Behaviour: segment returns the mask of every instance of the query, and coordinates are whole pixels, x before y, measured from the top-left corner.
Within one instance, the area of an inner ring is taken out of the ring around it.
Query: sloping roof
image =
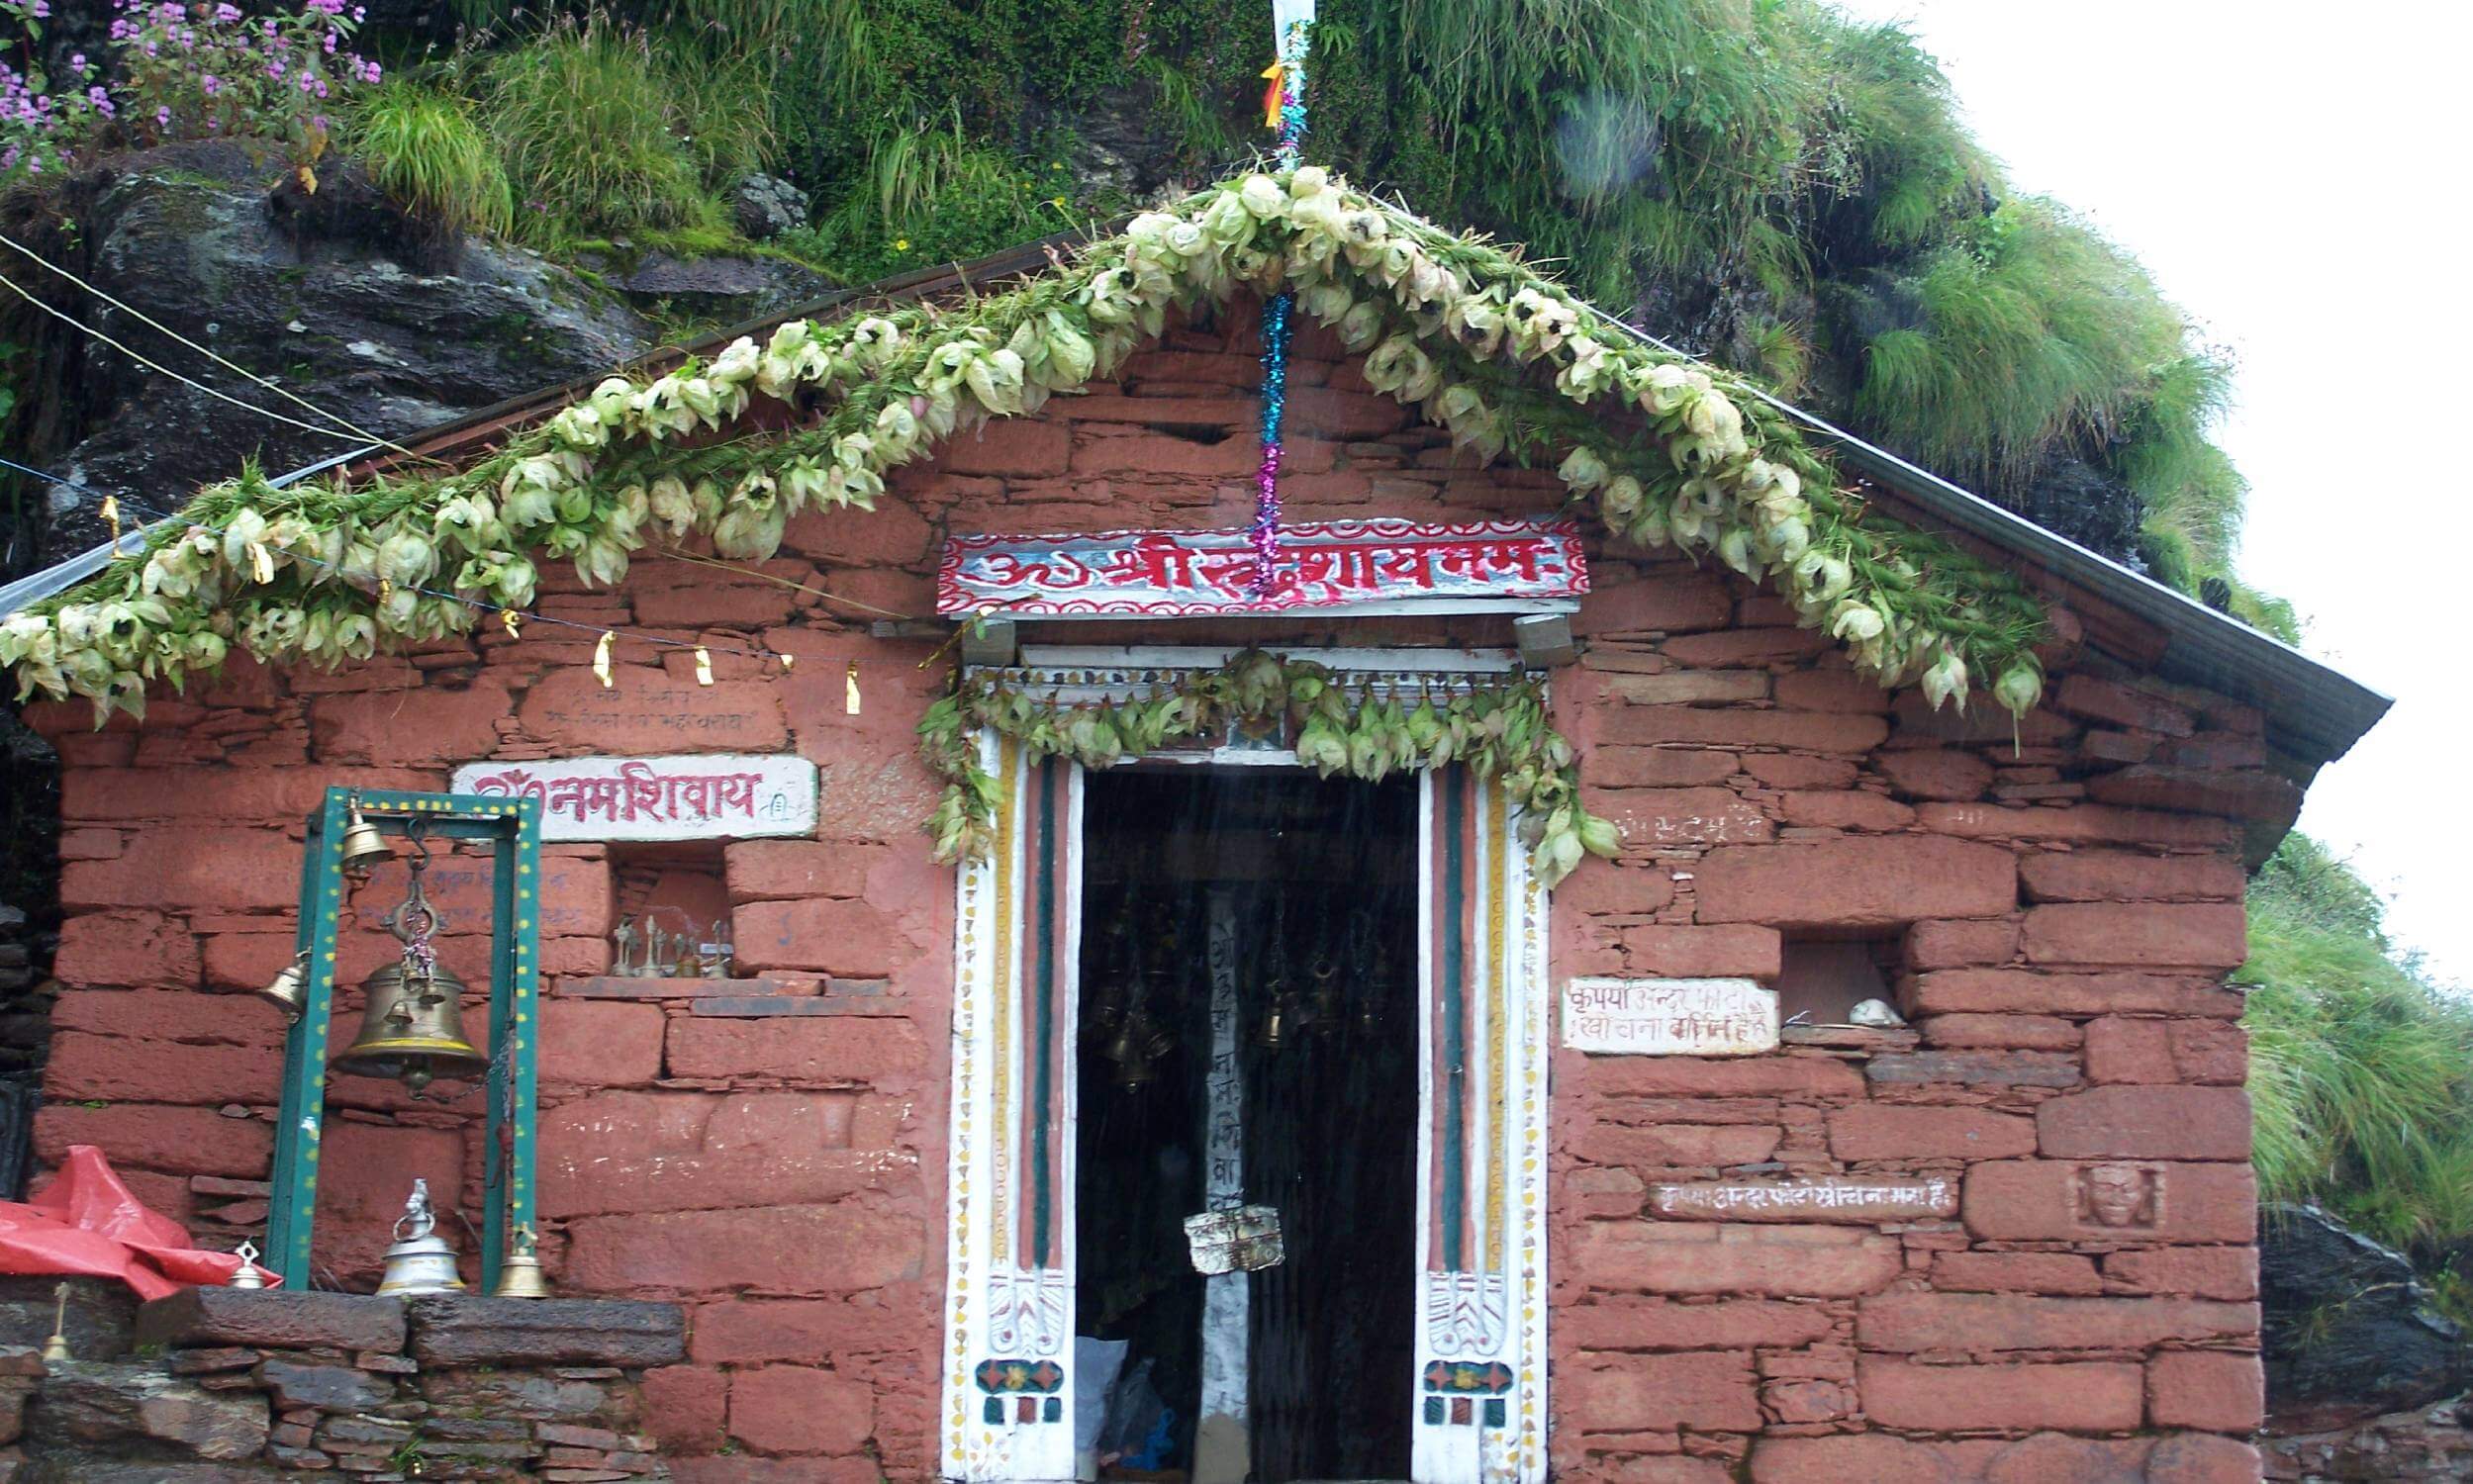
[[[1844,472],[1887,488],[1923,526],[1994,550],[2015,563],[2038,587],[2090,596],[2152,626],[2164,637],[2161,652],[2124,656],[2169,680],[2199,686],[2257,706],[2267,715],[2270,745],[2308,769],[2340,756],[2390,707],[2391,699],[2227,614],[2216,611],[1756,388],[1730,383],[1727,391],[1755,396],[1806,429],[1832,451]],[[835,293],[716,333],[699,344],[643,364],[648,370],[803,320],[818,320],[986,286],[1046,267],[1089,240],[1071,234],[1031,242],[975,260]],[[536,425],[590,389],[595,377],[552,387],[451,419],[408,440],[414,454],[450,461],[490,449],[514,432]],[[72,587],[104,568],[115,553],[107,544],[0,590],[0,618]],[[312,466],[273,483],[291,484],[344,465],[357,475],[398,467],[404,456],[374,446]],[[1680,354],[1609,316],[1588,327],[1625,333],[1669,354]]]

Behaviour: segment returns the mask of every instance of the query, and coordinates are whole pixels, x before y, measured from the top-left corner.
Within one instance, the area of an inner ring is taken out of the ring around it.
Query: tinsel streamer
[[[1257,507],[1250,534],[1256,562],[1250,591],[1258,599],[1273,597],[1282,585],[1280,567],[1282,506],[1279,485],[1287,351],[1294,295],[1284,289],[1266,302],[1263,314],[1261,460],[1257,475]],[[1281,39],[1280,55],[1272,71],[1279,94],[1277,158],[1282,169],[1293,169],[1298,161],[1305,129],[1304,85],[1309,22],[1289,22]]]

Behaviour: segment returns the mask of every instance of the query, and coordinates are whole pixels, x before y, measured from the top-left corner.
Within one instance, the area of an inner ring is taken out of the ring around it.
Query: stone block
[[[728,1433],[756,1451],[776,1455],[844,1455],[858,1452],[873,1431],[873,1392],[865,1383],[824,1370],[793,1365],[771,1365],[735,1373],[730,1384]]]
[[[1609,746],[1597,748],[1590,755],[1586,778],[1591,785],[1609,788],[1669,788],[1719,786],[1736,775],[1744,765],[1734,753],[1691,748]]]
[[[1884,753],[1871,764],[1899,794],[1909,798],[1937,800],[1970,800],[1980,798],[1993,783],[1994,771],[1990,763],[1970,752],[1951,749],[1923,749]]]
[[[2195,730],[2197,720],[2189,709],[2144,690],[2083,674],[2071,674],[2052,694],[2049,703],[2058,710],[2108,725],[2177,737],[2191,736]]]
[[[308,1408],[331,1412],[362,1411],[391,1401],[396,1391],[392,1383],[353,1366],[299,1361],[269,1357],[256,1366],[255,1378],[272,1396],[277,1407],[284,1410]]]
[[[824,1205],[583,1218],[571,1224],[565,1282],[585,1293],[717,1294],[750,1287],[794,1295],[849,1294],[917,1278],[924,1267],[930,1226],[922,1213],[864,1204],[856,1198]]]
[[[1874,1423],[1891,1428],[1936,1433],[1975,1430],[2132,1431],[2140,1426],[2143,1415],[2142,1371],[2139,1365],[2107,1362],[1989,1365],[1926,1365],[1866,1356],[1858,1362],[1858,1384],[1865,1413]]]
[[[2023,945],[2026,958],[2037,964],[2100,967],[2112,966],[2231,970],[2247,958],[2245,913],[2238,904],[2064,903],[2032,908],[2026,915]]]
[[[1741,759],[1741,769],[1764,787],[1782,789],[1842,789],[1854,786],[1857,775],[1855,763],[1836,758],[1816,758],[1784,753],[1759,753],[1746,755]]]
[[[2038,1107],[2036,1118],[2042,1154],[2052,1159],[2126,1158],[2160,1159],[2248,1159],[2251,1150],[2251,1111],[2247,1093],[2240,1088],[2114,1085],[2053,1098]]]
[[[1849,670],[1811,669],[1786,672],[1775,677],[1774,694],[1779,705],[1796,709],[1841,712],[1880,712],[1890,708],[1890,695],[1871,679]]]
[[[1950,970],[1919,974],[1901,985],[1901,999],[1911,1015],[1934,1016],[1950,1013],[2070,1015],[2142,1014],[2173,1015],[2235,1020],[2241,1014],[2242,998],[2210,978],[2166,974],[2123,973],[2074,974],[2014,970]]]
[[[2259,1354],[2202,1350],[2176,1350],[2154,1355],[2146,1364],[2147,1421],[2153,1427],[2246,1435],[2257,1429],[2263,1420],[2265,1382]]]
[[[2237,833],[2226,820],[2159,810],[2116,807],[2098,803],[2056,807],[2004,807],[1962,802],[1938,802],[1919,805],[1919,826],[1934,834],[1968,839],[2081,843],[2107,845],[2186,846],[2222,850],[2232,845]]]
[[[640,1368],[670,1364],[686,1358],[684,1313],[675,1304],[597,1299],[524,1300],[449,1294],[420,1296],[407,1302],[411,1355],[430,1366],[611,1366]]]
[[[1583,637],[1607,634],[1686,631],[1722,628],[1731,621],[1733,608],[1726,584],[1712,576],[1697,574],[1686,576],[1668,575],[1599,588],[1585,596],[1572,621],[1574,634]]]
[[[1840,1298],[1880,1291],[1904,1268],[1897,1240],[1842,1227],[1745,1226],[1610,1221],[1585,1223],[1574,1245],[1574,1265],[1583,1284],[1599,1291],[1690,1295],[1738,1294],[1773,1298]]]
[[[2016,957],[2021,924],[2012,919],[1963,919],[1917,922],[1907,933],[1904,948],[1905,966],[1918,971],[2006,965]]]
[[[770,681],[719,681],[709,687],[672,682],[663,671],[633,665],[613,671],[618,684],[606,689],[588,667],[555,668],[525,692],[519,712],[523,734],[564,754],[605,753],[630,755],[716,752],[761,753],[782,750],[789,736],[777,689]],[[494,738],[489,747],[466,756],[485,756],[497,746]]]
[[[2107,1285],[2116,1291],[2180,1294],[2217,1300],[2245,1301],[2259,1297],[2259,1258],[2255,1247],[2176,1247],[2118,1252],[2105,1256],[2102,1273]]]
[[[2263,1476],[2260,1450],[2247,1441],[2199,1434],[2180,1434],[2157,1439],[2146,1460],[2145,1484],[2249,1484]]]
[[[1742,1432],[1756,1431],[1763,1425],[1748,1351],[1721,1350],[1604,1357],[1581,1353],[1570,1367],[1561,1371],[1560,1409],[1594,1432],[1634,1432],[1678,1429]],[[1613,1360],[1613,1364],[1590,1364],[1597,1359]]]
[[[1604,696],[1632,704],[1719,703],[1767,699],[1771,679],[1765,671],[1725,670],[1673,670],[1656,674],[1619,674],[1608,677],[1601,686]]]
[[[189,1381],[169,1377],[149,1365],[88,1363],[57,1366],[44,1383],[42,1401],[29,1418],[29,1450],[40,1456],[73,1450],[125,1449],[144,1438],[174,1447],[198,1459],[228,1461],[253,1458],[265,1444],[271,1424],[267,1400],[262,1395],[209,1390]],[[96,1477],[81,1470],[80,1480]]]
[[[423,1396],[436,1411],[463,1417],[503,1420],[512,1419],[605,1426],[624,1426],[632,1414],[626,1392],[608,1383],[608,1372],[586,1367],[581,1375],[534,1371],[486,1369],[433,1371],[419,1378]]]
[[[396,768],[447,765],[493,756],[500,742],[499,722],[513,712],[514,702],[506,679],[486,673],[465,688],[457,689],[434,683],[411,687],[323,696],[311,701],[309,709],[313,742],[321,762]],[[581,678],[599,688],[587,670]]]
[[[1913,823],[1913,809],[1873,791],[1859,789],[1788,791],[1778,802],[1779,818],[1785,825],[1861,832],[1885,832],[1905,829]]]
[[[1931,1274],[1935,1290],[1950,1293],[2023,1293],[2095,1297],[2106,1290],[2092,1257],[2074,1253],[2025,1252],[1943,1252],[1934,1256]]]
[[[1751,924],[1730,924],[1704,927],[1652,924],[1621,928],[1613,936],[1624,957],[1626,973],[1649,977],[1746,977],[1774,982],[1781,971],[1782,938],[1777,929]]]
[[[2212,1021],[2166,1020],[2108,1017],[2089,1022],[2086,1028],[2086,1062],[2089,1080],[2100,1083],[2184,1083],[2206,1085],[2238,1085],[2247,1078],[2247,1038],[2240,1026]]]
[[[1783,1134],[1777,1128],[1749,1125],[1659,1124],[1637,1127],[1597,1122],[1584,1131],[1578,1143],[1578,1157],[1594,1163],[1639,1169],[1671,1166],[1697,1167],[1743,1165],[1767,1160],[1775,1152]]]
[[[1860,1073],[1842,1060],[1826,1056],[1781,1055],[1735,1059],[1708,1059],[1669,1057],[1589,1057],[1579,1086],[1586,1092],[1613,1096],[1688,1098],[1775,1097],[1799,1100],[1836,1101],[1862,1097],[1865,1088]]]
[[[280,1045],[244,1046],[192,1045],[98,1036],[64,1030],[54,1035],[44,1076],[46,1095],[66,1102],[143,1100],[198,1106],[220,1106],[231,1102],[266,1107],[278,1100],[282,1059]],[[227,1000],[234,1014],[255,1021],[261,1018],[236,999]]]
[[[1725,846],[1710,851],[1697,869],[1697,918],[1703,922],[1756,922],[1770,926],[1864,927],[1894,926],[1922,919],[1999,916],[2016,906],[2016,870],[2012,853],[1999,847],[1924,836],[1880,836],[1754,846]]]
[[[282,911],[294,908],[298,902],[302,846],[277,826],[231,828],[184,824],[159,826],[140,833],[116,860],[68,863],[61,876],[60,904],[72,913],[91,908],[191,909],[209,911]]]
[[[908,939],[892,913],[869,901],[820,897],[796,900],[751,902],[738,906],[733,914],[737,961],[749,970],[799,970],[823,972],[838,977],[885,978],[919,957],[919,946]]]
[[[2220,771],[2146,763],[2134,765],[2089,781],[2088,793],[2096,802],[2133,808],[2169,810],[2289,827],[2300,811],[2304,796],[2300,787],[2279,774],[2259,770]]]
[[[732,902],[822,897],[858,897],[865,893],[869,870],[885,855],[884,850],[810,840],[749,840],[729,843],[723,852],[726,885]]]
[[[2082,1081],[2077,1056],[2070,1054],[2010,1049],[1953,1051],[1936,1050],[1876,1056],[1865,1065],[1866,1079],[1883,1084],[1920,1084],[1943,1083],[1982,1086],[2070,1087]]]
[[[1831,1153],[1841,1160],[2006,1159],[2036,1152],[2036,1123],[2028,1118],[1976,1108],[1862,1103],[1835,1111],[1830,1117],[1829,1134]]]
[[[2032,852],[2021,860],[2021,883],[2029,900],[2041,902],[2240,901],[2247,879],[2238,862],[2227,857],[2190,855],[2159,856],[2118,851]]]
[[[1971,1353],[2038,1350],[2147,1349],[2166,1343],[2255,1342],[2259,1320],[2257,1305],[2169,1298],[2129,1298],[1905,1291],[1871,1296],[1859,1302],[1856,1339],[1866,1350],[1906,1353],[1935,1352]]]
[[[315,1291],[239,1290],[218,1287],[191,1287],[142,1306],[138,1315],[136,1343],[174,1350],[213,1346],[245,1346],[260,1349],[329,1349],[401,1352],[407,1336],[404,1303],[401,1299]]]
[[[1768,840],[1774,835],[1774,826],[1759,805],[1724,788],[1600,788],[1592,784],[1583,789],[1587,807],[1614,823],[1625,847],[1638,852],[1692,845]]]
[[[83,912],[63,920],[53,966],[55,975],[66,985],[81,987],[191,989],[200,981],[200,956],[197,941],[187,929],[149,911]]]
[[[35,1131],[37,1157],[46,1164],[59,1166],[73,1144],[100,1146],[117,1165],[176,1173],[264,1177],[272,1157],[272,1130],[267,1124],[250,1119],[225,1118],[212,1109],[124,1102],[98,1108],[52,1103],[38,1110]]]
[[[1832,1314],[1821,1305],[1763,1299],[1732,1299],[1709,1303],[1686,1303],[1600,1293],[1589,1303],[1559,1306],[1555,1319],[1558,1341],[1584,1351],[1789,1348],[1811,1345],[1833,1334]]]
[[[541,1002],[538,1065],[540,1081],[551,1086],[622,1087],[648,1085],[661,1075],[665,1015],[657,1005],[570,999],[555,995]]]
[[[671,1076],[687,1078],[780,1079],[808,1084],[860,1085],[906,1080],[916,1075],[924,1063],[924,1048],[917,1026],[907,1019],[828,1015],[792,1022],[697,1018],[673,1020],[668,1027],[668,1065]]]
[[[1557,908],[1569,913],[1643,916],[1659,911],[1671,902],[1676,892],[1672,877],[1666,871],[1589,857],[1556,888],[1555,901]]]
[[[539,1134],[539,1209],[545,1218],[776,1205],[788,1202],[826,1202],[884,1182],[889,1171],[914,1168],[908,1159],[888,1160],[881,1151],[853,1149],[858,1100],[854,1094],[782,1091],[727,1094],[666,1090],[655,1092],[611,1092],[570,1102],[543,1113]]]
[[[1605,740],[1633,745],[1687,744],[1732,749],[1770,748],[1851,756],[1869,754],[1887,736],[1887,721],[1875,715],[1680,706],[1638,706],[1608,721],[1604,729]]]
[[[728,1374],[716,1368],[700,1365],[675,1365],[647,1370],[641,1379],[644,1427],[665,1453],[674,1455],[708,1453],[725,1441]]]
[[[1947,1049],[2004,1049],[2065,1051],[2079,1048],[2083,1036],[2078,1024],[2054,1016],[1969,1013],[1962,1012],[1929,1016],[1919,1026],[1925,1044]]]
[[[2170,1244],[2250,1243],[2256,1231],[2256,1184],[2249,1164],[2132,1161],[2113,1163],[2036,1159],[1981,1162],[1967,1169],[1960,1214],[1969,1232],[1986,1241],[2129,1242]]]

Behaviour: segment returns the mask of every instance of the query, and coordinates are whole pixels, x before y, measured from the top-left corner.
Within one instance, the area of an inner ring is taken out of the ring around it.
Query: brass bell
[[[417,1095],[436,1076],[471,1077],[488,1070],[489,1057],[464,1039],[459,1019],[465,983],[442,965],[419,966],[408,957],[375,970],[362,983],[365,1003],[362,1025],[351,1046],[335,1061],[334,1069],[348,1074],[398,1078]]]
[[[502,1260],[500,1279],[493,1296],[514,1299],[544,1299],[551,1296],[542,1266],[537,1256],[536,1240],[529,1224],[519,1224],[511,1236],[510,1250]]]
[[[264,986],[254,992],[256,996],[280,1008],[289,1020],[298,1021],[305,1003],[308,952],[304,949]]]
[[[338,844],[338,864],[344,873],[357,879],[365,879],[377,864],[391,858],[394,853],[385,836],[368,821],[356,801],[350,806],[347,826]]]
[[[435,1222],[425,1178],[417,1178],[403,1216],[394,1225],[395,1242],[388,1248],[383,1278],[376,1292],[380,1296],[390,1296],[464,1291],[465,1287],[457,1270],[455,1252],[448,1242],[434,1233]]]
[[[262,1255],[253,1243],[244,1240],[235,1250],[234,1255],[240,1259],[240,1264],[224,1286],[236,1289],[254,1290],[264,1289],[267,1285],[264,1277],[259,1270],[258,1259]]]

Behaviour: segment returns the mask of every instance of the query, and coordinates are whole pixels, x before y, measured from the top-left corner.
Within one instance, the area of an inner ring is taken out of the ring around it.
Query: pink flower
[[[202,76],[201,83],[204,93],[209,96],[214,96],[219,93],[221,86],[221,81],[217,75],[209,73]]]
[[[167,106],[158,106],[155,117],[158,128],[168,129],[171,121],[171,114]]]

